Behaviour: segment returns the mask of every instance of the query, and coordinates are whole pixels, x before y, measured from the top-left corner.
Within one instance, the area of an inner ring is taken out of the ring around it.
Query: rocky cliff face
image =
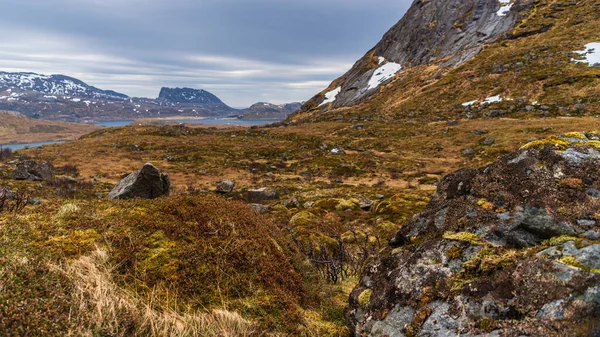
[[[531,8],[534,0],[417,0],[399,22],[383,36],[382,40],[360,60],[344,75],[333,82],[329,88],[306,103],[302,110],[308,110],[318,106],[335,108],[353,105],[377,92],[378,87],[391,79],[404,69],[427,64],[433,64],[445,67],[456,67],[479,53],[485,44],[496,41],[505,33],[514,27],[520,13]]]
[[[480,170],[464,169],[450,175],[442,181],[427,208],[402,228],[390,242],[393,251],[368,266],[351,296],[347,314],[349,324],[355,336],[598,336],[600,329],[600,178],[597,171],[600,160],[600,139],[596,133],[571,133],[562,136],[534,142]]]
[[[174,103],[206,104],[224,104],[219,98],[208,91],[188,88],[164,88],[164,86],[161,90],[158,98]]]

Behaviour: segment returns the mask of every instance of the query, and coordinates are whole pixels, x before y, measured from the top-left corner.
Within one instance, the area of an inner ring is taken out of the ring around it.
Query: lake
[[[166,122],[181,123],[213,124],[230,125],[261,125],[273,123],[281,121],[279,120],[248,120],[232,119],[210,118],[204,119],[182,119],[162,120]],[[134,120],[121,120],[119,121],[107,121],[95,123],[95,125],[106,127],[121,127],[126,126],[134,122]]]
[[[22,149],[27,147],[32,148],[39,147],[44,145],[48,145],[62,143],[65,141],[46,141],[44,142],[38,142],[24,143],[6,144],[2,144],[2,149],[8,148],[14,151]]]

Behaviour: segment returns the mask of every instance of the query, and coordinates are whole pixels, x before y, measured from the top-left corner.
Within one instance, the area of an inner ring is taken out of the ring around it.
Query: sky
[[[282,103],[307,100],[328,86],[333,80],[346,72],[351,66],[380,40],[383,34],[403,16],[413,0],[131,0],[0,0],[0,71],[22,71],[68,75],[105,90],[114,90],[135,97],[157,97],[161,87],[187,87],[208,90],[232,107],[246,107],[256,102]]]

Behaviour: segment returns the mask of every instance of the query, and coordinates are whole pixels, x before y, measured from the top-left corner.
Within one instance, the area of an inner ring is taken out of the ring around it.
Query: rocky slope
[[[288,121],[307,121],[355,118],[362,119],[382,118],[387,119],[410,118],[436,119],[510,116],[519,118],[545,116],[595,114],[600,108],[595,98],[598,94],[599,70],[595,45],[600,39],[597,33],[600,28],[600,12],[595,0],[570,1],[553,0],[525,1],[485,0],[451,1],[416,1],[403,19],[385,35],[383,39],[345,74],[308,102]]]
[[[432,1],[415,1],[403,18],[383,36],[382,40],[350,69],[345,75],[334,81],[328,90],[309,101],[306,109],[318,104],[329,103],[334,107],[351,106],[377,92],[377,87],[391,79],[404,68],[414,67],[426,64],[454,67],[463,63],[479,53],[485,44],[496,41],[501,35],[514,27],[520,11],[529,9],[534,1],[528,0],[510,1],[484,0],[475,0],[463,1],[459,0],[447,1],[436,0]],[[329,96],[336,94],[335,99]]]
[[[464,169],[447,176],[440,184],[427,208],[402,227],[389,244],[395,249],[369,265],[351,296],[346,316],[355,336],[597,336],[600,332],[600,178],[597,173],[600,156],[600,137],[595,133],[571,133],[534,142],[482,169]]]

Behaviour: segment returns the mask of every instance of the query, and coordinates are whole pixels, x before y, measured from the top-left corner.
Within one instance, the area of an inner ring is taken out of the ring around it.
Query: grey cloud
[[[161,86],[190,86],[212,91],[232,106],[245,106],[260,100],[279,102],[305,100],[326,86],[376,43],[389,27],[398,21],[410,4],[408,0],[373,0],[367,1],[345,0],[253,0],[174,0],[170,1],[128,0],[0,0],[0,29],[7,33],[0,43],[0,70],[24,70],[47,73],[62,73],[80,78],[98,87],[122,91],[130,95],[155,97]]]

